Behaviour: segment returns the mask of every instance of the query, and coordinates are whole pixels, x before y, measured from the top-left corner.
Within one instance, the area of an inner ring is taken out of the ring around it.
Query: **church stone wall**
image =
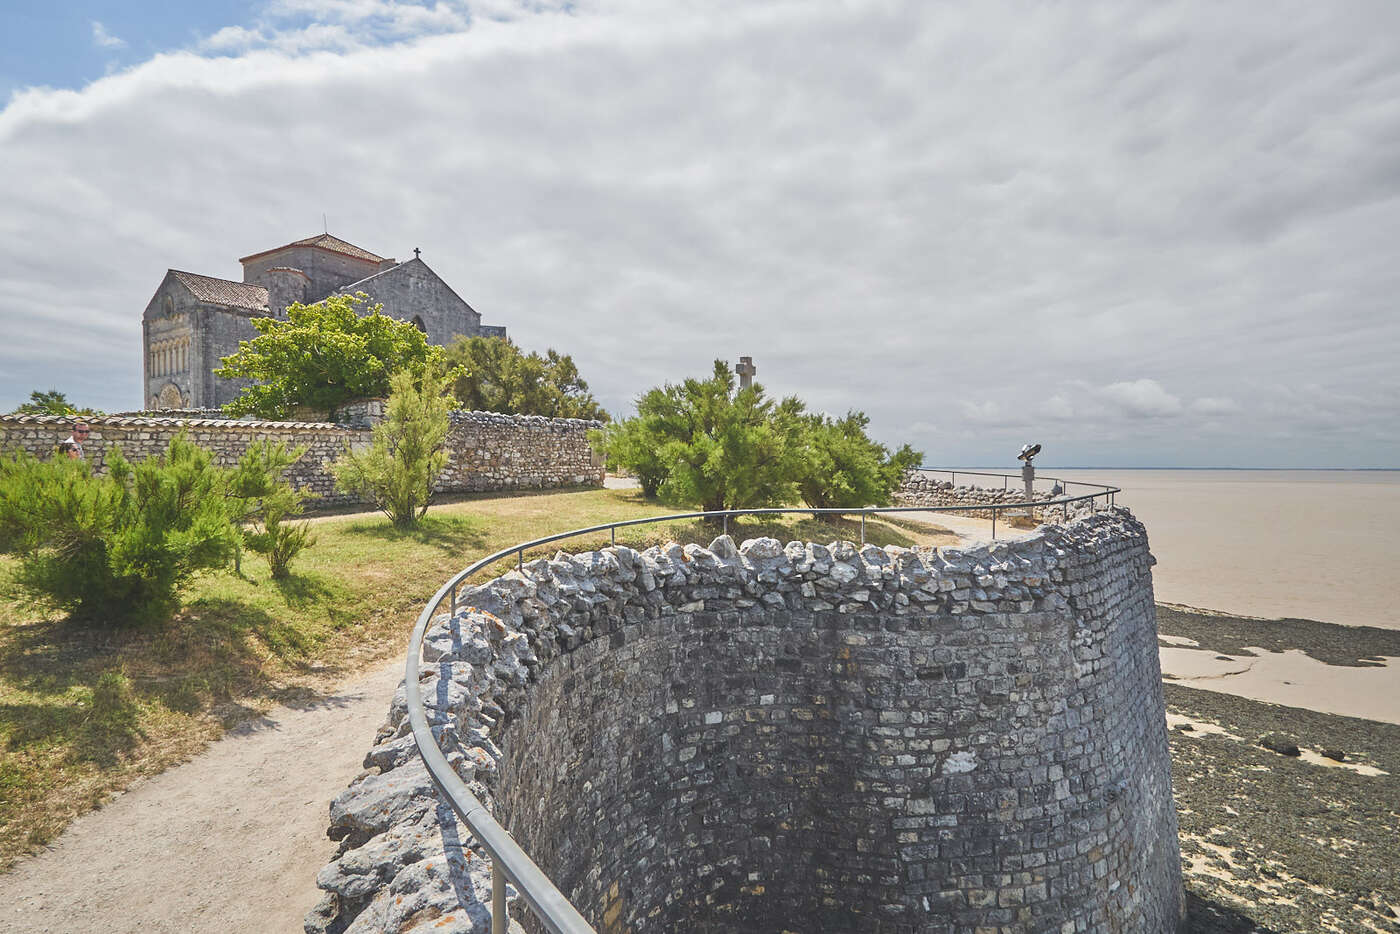
[[[425,642],[423,691],[430,723],[458,773],[601,934],[664,932],[947,934],[977,931],[1169,934],[1182,916],[1182,890],[1146,533],[1125,510],[1114,510],[1038,531],[1024,540],[933,551],[757,540],[634,550],[622,547],[540,561],[461,595],[458,615],[437,617]],[[413,748],[401,689],[360,775],[331,805],[331,833],[343,850],[317,877],[324,899],[307,917],[306,931],[407,931],[421,916],[462,918],[455,930],[485,931],[486,862],[437,795]]]
[[[370,296],[370,303],[383,303],[386,313],[399,320],[412,321],[416,316],[421,322],[429,343],[447,346],[457,335],[474,336],[480,331],[480,315],[420,261],[415,259],[352,286],[354,291],[363,291]]]
[[[222,358],[238,352],[240,342],[254,339],[258,334],[252,323],[253,312],[240,313],[236,310],[207,304],[200,309],[198,321],[200,368],[195,371],[197,390],[190,407],[215,408],[235,400],[252,381],[245,379],[225,379],[214,376],[214,371],[222,366]]]
[[[164,393],[169,397],[172,386],[181,395],[181,405],[198,405],[197,398],[201,390],[193,374],[199,373],[199,329],[195,318],[203,307],[183,287],[174,287],[169,280],[157,291],[143,313],[143,366],[144,386],[143,405],[150,405]],[[185,366],[179,370],[151,357],[163,345],[180,338],[189,338]]]
[[[243,282],[265,285],[268,272],[275,267],[288,267],[301,270],[308,279],[305,302],[318,301],[339,290],[345,285],[375,274],[379,269],[379,263],[320,248],[305,246],[276,251],[244,263]]]
[[[236,398],[249,381],[243,380],[224,380],[214,377],[212,371],[222,365],[221,358],[236,352],[240,341],[250,340],[257,335],[250,321],[254,312],[199,301],[185,288],[168,279],[148,305],[143,315],[143,367],[145,390],[142,405],[155,408],[164,391],[173,386],[182,396],[177,408],[215,408]],[[184,367],[178,370],[152,369],[150,354],[161,342],[184,339]]]
[[[496,490],[601,486],[604,474],[587,441],[586,432],[600,424],[588,421],[454,411],[447,447],[450,462],[434,486],[439,492],[470,492]],[[347,448],[369,444],[371,431],[327,423],[254,421],[223,419],[105,416],[86,420],[93,431],[85,447],[88,458],[98,470],[105,469],[106,451],[115,443],[129,459],[139,459],[163,452],[171,439],[183,429],[191,440],[213,453],[216,464],[233,465],[255,440],[285,441],[289,446],[307,446],[307,451],[288,472],[293,485],[319,496],[311,507],[353,504],[359,500],[336,492],[329,466]],[[65,417],[0,415],[0,451],[23,449],[41,458],[51,457],[58,442],[68,437],[75,419]]]

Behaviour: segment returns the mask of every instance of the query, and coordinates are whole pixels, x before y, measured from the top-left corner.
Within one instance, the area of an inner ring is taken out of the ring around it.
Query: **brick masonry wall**
[[[553,488],[586,485],[601,486],[604,472],[591,451],[585,434],[598,423],[576,420],[454,411],[447,446],[450,461],[434,487],[441,492]],[[369,444],[371,431],[328,423],[252,421],[211,418],[107,416],[88,419],[92,433],[84,449],[96,469],[104,469],[108,448],[116,443],[130,460],[163,452],[171,439],[183,429],[195,443],[211,451],[217,464],[232,465],[254,441],[266,439],[308,448],[288,473],[293,485],[318,495],[311,507],[353,504],[358,500],[336,492],[329,466],[347,447]],[[75,420],[67,417],[0,415],[0,452],[20,448],[42,458],[51,457],[57,443],[69,436]]]
[[[936,551],[776,542],[770,539],[636,551],[620,548],[538,562],[463,595],[471,609],[438,620],[426,641],[424,695],[448,759],[599,932],[859,931],[919,934],[980,930],[1170,932],[1181,918],[1182,895],[1146,532],[1126,511],[1114,509],[1008,543]],[[413,749],[400,693],[360,778],[331,805],[331,832],[346,848],[318,877],[326,898],[307,918],[307,931],[356,930],[364,913],[372,930],[399,931],[394,899],[473,921],[453,930],[483,930],[470,836],[440,805]],[[417,862],[436,856],[451,884],[418,884],[405,854],[411,848]]]

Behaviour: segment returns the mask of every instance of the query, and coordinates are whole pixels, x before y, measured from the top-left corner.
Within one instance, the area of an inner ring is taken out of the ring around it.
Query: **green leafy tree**
[[[669,465],[661,458],[661,446],[657,440],[663,436],[656,425],[648,426],[648,418],[640,416],[635,418],[611,422],[602,428],[589,431],[589,438],[595,449],[602,452],[610,468],[631,474],[638,479],[643,495],[649,499],[656,499],[660,486],[669,473]]]
[[[64,393],[57,390],[37,391],[31,392],[29,401],[20,405],[15,411],[20,414],[68,416],[74,415],[89,416],[101,415],[100,411],[88,408],[79,409],[70,402]]]
[[[716,361],[710,379],[691,379],[650,391],[637,400],[638,415],[611,432],[597,436],[609,460],[628,470],[654,478],[656,470],[665,469],[656,491],[663,500],[694,505],[708,511],[764,507],[792,500],[801,448],[802,403],[793,396],[776,403],[766,397],[760,385],[736,391],[733,371],[722,361]]]
[[[433,483],[447,464],[445,444],[450,425],[449,416],[454,400],[447,393],[448,377],[427,372],[417,383],[411,374],[403,372],[393,375],[384,420],[374,427],[368,448],[361,451],[348,450],[332,466],[338,486],[343,491],[368,498],[400,529],[413,528],[426,511],[432,495]]]
[[[354,295],[333,295],[310,306],[295,302],[287,308],[287,318],[254,318],[252,323],[259,333],[253,340],[241,342],[238,352],[223,359],[224,366],[214,371],[219,377],[256,380],[223,409],[230,414],[282,419],[297,405],[328,411],[355,399],[383,397],[389,393],[391,375],[404,370],[415,375],[443,367],[443,349],[427,343],[426,337],[417,327],[382,314],[382,305],[373,305],[366,314],[359,313],[368,296],[361,292]]]
[[[107,455],[108,473],[94,476],[86,462],[60,458],[44,463],[21,452],[0,460],[0,551],[19,557],[15,581],[22,590],[50,599],[80,617],[114,623],[169,609],[175,602],[179,586],[197,570],[226,566],[237,546],[237,531],[229,520],[224,472],[212,464],[211,455],[181,435],[172,440],[164,453],[132,464],[115,446]]]
[[[525,355],[510,339],[495,337],[460,337],[446,349],[446,362],[460,371],[453,384],[453,391],[463,408],[481,411],[586,419],[607,420],[608,415],[597,403],[570,356],[562,355],[551,349],[543,357],[533,352]]]
[[[865,413],[856,411],[838,419],[819,414],[806,415],[803,421],[802,453],[799,459],[798,491],[804,503],[815,508],[889,506],[905,471],[922,463],[922,454],[905,444],[892,454],[886,447],[871,440],[865,432],[870,422]]]
[[[283,442],[275,443],[264,440],[252,444],[229,474],[227,483],[232,517],[240,530],[243,544],[249,549],[267,557],[273,579],[286,579],[290,574],[290,563],[302,551],[316,542],[308,523],[290,521],[302,514],[304,500],[310,495],[294,488],[285,476],[286,470],[305,453],[305,446],[289,449]]]

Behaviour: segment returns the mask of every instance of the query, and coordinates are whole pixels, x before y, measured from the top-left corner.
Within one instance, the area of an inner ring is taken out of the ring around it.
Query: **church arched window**
[[[415,315],[411,322],[419,331],[425,334],[427,333],[425,324],[420,316]]]

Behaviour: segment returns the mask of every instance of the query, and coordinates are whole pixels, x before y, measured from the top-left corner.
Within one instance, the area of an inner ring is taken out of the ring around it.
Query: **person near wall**
[[[74,425],[73,431],[67,439],[59,443],[57,447],[58,452],[65,453],[72,459],[83,459],[85,455],[83,444],[88,438],[90,433],[90,427],[84,422],[80,421]]]

